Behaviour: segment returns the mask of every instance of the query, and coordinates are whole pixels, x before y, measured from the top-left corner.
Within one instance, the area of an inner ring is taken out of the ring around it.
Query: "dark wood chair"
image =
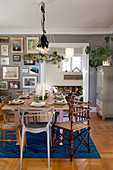
[[[70,161],[72,161],[72,159],[77,152],[83,143],[88,149],[88,152],[90,152],[90,133],[89,116],[89,111],[91,110],[90,107],[90,103],[83,102],[71,100],[69,102],[69,121],[59,123],[52,126],[52,150],[54,153],[55,147],[55,146],[60,145],[58,144],[62,143],[66,151],[70,158]],[[79,145],[75,151],[73,151],[73,140],[75,139],[79,140],[80,144]],[[70,154],[66,147],[64,140],[68,140],[69,141],[70,149]],[[67,131],[69,132],[67,136],[65,136],[65,132]],[[86,143],[86,138],[88,135],[88,140]],[[55,139],[54,135],[56,134],[57,138]],[[61,129],[63,130],[62,134],[60,130]],[[74,133],[75,132],[77,133]]]

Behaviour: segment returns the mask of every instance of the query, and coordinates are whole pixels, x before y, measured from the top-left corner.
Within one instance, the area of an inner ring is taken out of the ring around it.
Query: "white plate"
[[[59,105],[57,104],[64,105],[62,104],[67,104],[67,101],[64,102],[60,101],[56,101],[55,103],[55,101],[52,103]]]
[[[45,102],[39,102],[41,103],[33,102],[29,105],[37,107],[41,107],[45,105]]]
[[[16,104],[14,105],[22,104],[25,102],[20,100],[18,101],[9,101],[8,103],[9,105],[13,105]]]

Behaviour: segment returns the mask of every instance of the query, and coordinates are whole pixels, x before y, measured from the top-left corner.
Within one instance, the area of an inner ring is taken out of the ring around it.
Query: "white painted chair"
[[[27,132],[36,133],[45,132],[43,131],[47,132],[47,142],[48,158],[48,168],[50,168],[50,137],[51,125],[52,117],[53,119],[55,114],[54,111],[54,106],[48,109],[35,108],[27,109],[26,110],[21,108],[18,105],[18,113],[21,118],[22,116],[22,141],[21,146],[20,161],[20,170],[22,166],[23,151],[24,145],[25,133]],[[34,116],[45,117],[49,118],[48,119],[48,120],[47,124],[26,124],[24,123],[24,119],[27,115],[27,117],[32,117],[33,115],[34,113]],[[48,113],[51,112],[51,115]]]

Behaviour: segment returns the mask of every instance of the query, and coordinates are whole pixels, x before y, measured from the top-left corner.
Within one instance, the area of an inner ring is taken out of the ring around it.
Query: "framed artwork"
[[[1,45],[0,50],[1,51],[0,55],[3,56],[8,56],[8,45]]]
[[[36,47],[37,49],[37,45],[39,42],[39,37],[26,37],[26,41],[27,53],[37,53]]]
[[[9,37],[0,37],[0,43],[9,43]]]
[[[3,66],[2,69],[2,75],[4,80],[9,80],[7,79],[12,80],[10,79],[18,80],[19,78],[19,67],[17,66]]]
[[[0,60],[0,65],[9,65],[9,58],[3,57],[1,57]]]
[[[39,72],[39,66],[30,66],[29,69],[29,74],[38,74]]]
[[[9,81],[9,89],[20,89],[20,82],[18,81]]]
[[[23,53],[23,37],[11,37],[11,53]]]
[[[24,65],[35,65],[35,61],[31,60],[24,60]]]
[[[0,81],[0,90],[8,90],[8,82],[6,81]]]
[[[38,81],[38,77],[36,76],[23,76],[22,79],[22,88],[31,88],[36,87],[37,81]]]
[[[22,68],[22,73],[25,74],[29,74],[29,68]]]
[[[13,61],[16,62],[20,62],[21,60],[21,55],[13,55]]]

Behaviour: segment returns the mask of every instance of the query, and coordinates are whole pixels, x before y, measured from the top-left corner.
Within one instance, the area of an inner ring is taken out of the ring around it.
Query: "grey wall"
[[[88,43],[92,46],[104,46],[105,41],[104,40],[104,39],[106,35],[54,35],[55,39],[56,42],[54,43]],[[91,68],[90,67],[89,84],[89,101],[90,101],[92,106],[95,106],[96,104],[96,73],[95,69]],[[24,53],[26,53],[26,41],[25,37],[36,36],[38,35],[0,35],[1,36],[18,37],[24,37]],[[12,58],[13,54],[10,53],[10,40],[9,43],[9,51],[10,65],[14,65],[13,59]],[[21,70],[22,67],[26,67],[28,66],[24,66],[23,61],[23,60],[21,57],[21,62],[18,62],[20,67],[20,70]],[[10,90],[11,94],[12,92],[12,96],[14,95],[15,97],[15,92],[14,90]],[[21,80],[22,75],[21,71],[20,72],[20,82]],[[51,39],[49,40],[50,36],[48,34],[48,37],[49,43]],[[20,89],[21,91],[22,89],[22,85]],[[39,78],[40,80],[40,75]]]

